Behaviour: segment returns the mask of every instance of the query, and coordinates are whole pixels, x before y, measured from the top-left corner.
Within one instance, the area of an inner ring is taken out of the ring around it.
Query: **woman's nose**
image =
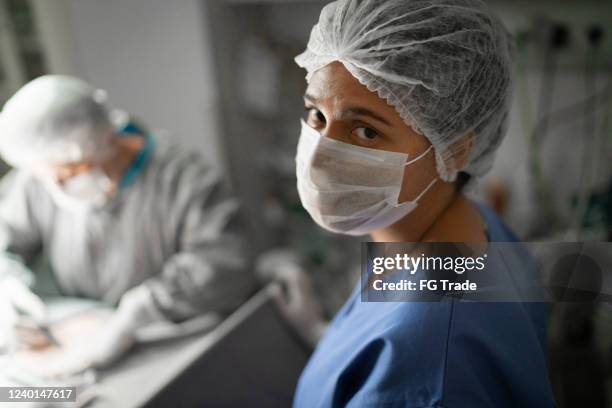
[[[348,142],[348,136],[344,135],[344,130],[340,124],[333,122],[328,122],[325,127],[325,128],[321,130],[320,134],[324,137],[328,137],[328,138],[342,142]]]

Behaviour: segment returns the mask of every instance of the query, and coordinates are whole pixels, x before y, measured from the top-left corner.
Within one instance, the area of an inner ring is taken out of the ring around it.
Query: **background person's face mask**
[[[46,183],[48,190],[57,204],[65,208],[76,210],[84,210],[90,208],[98,208],[104,206],[108,201],[110,197],[110,193],[113,183],[111,179],[99,168],[94,168],[91,170],[69,178],[60,184],[53,182]]]
[[[317,224],[329,231],[351,235],[363,235],[393,224],[415,209],[419,200],[436,182],[436,178],[413,200],[399,204],[398,200],[401,189],[405,166],[421,159],[431,150],[433,145],[423,153],[410,161],[407,154],[361,147],[323,137],[315,130],[302,121],[302,129],[298,145],[296,159],[296,168],[298,191],[303,205]]]

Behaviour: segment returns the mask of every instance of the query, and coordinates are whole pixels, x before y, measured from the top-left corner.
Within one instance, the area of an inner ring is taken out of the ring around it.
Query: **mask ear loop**
[[[420,201],[421,198],[430,190],[433,185],[437,182],[438,178],[434,178],[429,184],[415,199],[414,199],[410,201],[416,202]],[[433,149],[433,145],[429,145],[431,146],[418,156],[411,160],[405,163],[404,166],[406,166],[415,162],[419,160],[425,156],[429,151]]]
[[[429,184],[413,201],[416,202],[420,201],[420,200],[430,189],[433,185],[437,182],[438,178],[434,178]]]
[[[419,160],[425,156],[429,151],[433,149],[433,145],[429,145],[431,146],[418,156],[411,160],[403,164],[405,166],[409,165]]]

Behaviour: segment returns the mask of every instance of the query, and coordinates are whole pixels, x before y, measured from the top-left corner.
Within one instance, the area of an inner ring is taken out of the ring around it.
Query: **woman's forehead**
[[[318,100],[322,100],[332,98],[371,98],[377,96],[371,92],[354,77],[350,73],[341,62],[333,62],[315,71],[310,79],[306,93],[314,97]]]
[[[361,106],[366,107],[371,110],[389,114],[396,114],[395,110],[384,100],[375,93],[370,91],[363,85],[339,62],[333,62],[321,68],[313,73],[305,93],[305,99],[318,104],[327,104],[336,108],[344,108],[348,106]]]

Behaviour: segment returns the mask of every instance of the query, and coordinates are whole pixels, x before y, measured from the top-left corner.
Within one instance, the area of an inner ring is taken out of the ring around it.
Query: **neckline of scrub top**
[[[128,123],[120,132],[127,135],[142,134],[145,139],[145,144],[134,159],[131,164],[126,170],[119,184],[119,190],[124,189],[133,183],[149,159],[155,147],[155,141],[152,135],[143,131],[140,127],[133,123]]]
[[[479,213],[482,219],[483,223],[483,229],[487,239],[487,243],[491,243],[491,235],[489,225],[492,219],[490,214],[489,214],[485,205],[479,202],[474,200],[469,200],[475,207]],[[360,282],[357,286],[350,298],[352,298],[358,294],[361,291],[366,292],[369,282],[369,274],[367,280],[363,283],[363,274]],[[353,306],[349,306],[345,312],[348,312]],[[374,251],[380,248],[374,247]]]
[[[471,202],[475,207],[478,211],[482,219],[483,223],[483,230],[486,236],[487,242],[491,243],[491,237],[489,225],[490,221],[489,216],[490,218],[490,215],[487,211],[487,209],[484,204],[481,203],[475,200],[470,200]]]

